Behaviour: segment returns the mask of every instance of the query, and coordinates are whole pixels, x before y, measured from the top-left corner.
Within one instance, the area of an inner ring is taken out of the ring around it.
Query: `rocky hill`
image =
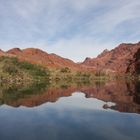
[[[127,73],[131,73],[132,75],[136,75],[140,74],[140,49],[138,49],[136,53],[135,53],[133,58],[130,64],[127,69]]]
[[[52,68],[58,68],[69,67],[70,69],[77,70],[85,70],[86,68],[86,66],[82,66],[66,58],[64,58],[55,54],[49,54],[46,52],[39,49],[34,48],[30,48],[24,49],[22,50],[18,48],[13,48],[15,49],[12,49],[6,52],[5,54],[12,55],[18,57],[19,60],[23,61],[27,61],[33,64],[37,64]]]
[[[95,69],[98,71],[103,70],[101,71],[106,71],[114,73],[126,73],[129,66],[132,62],[133,58],[135,54],[138,50],[140,47],[140,41],[139,43],[133,44],[124,44],[126,43],[121,44],[117,47],[116,48],[111,50],[111,51],[106,50],[95,58],[86,58],[84,62],[83,61],[82,65],[85,65]]]
[[[22,50],[18,48],[14,48],[6,52],[0,50],[0,56],[16,57],[21,61],[26,61],[32,64],[35,64],[44,66],[50,68],[62,68],[67,67],[73,70],[80,71],[102,71],[106,73],[113,73],[122,74],[130,72],[131,73],[138,73],[139,66],[138,65],[139,63],[138,58],[139,56],[140,42],[139,43],[133,44],[127,44],[123,43],[121,44],[117,47],[109,51],[110,50],[105,50],[99,55],[95,58],[89,58],[87,57],[84,62],[80,63],[76,63],[66,58],[64,58],[55,54],[49,54],[46,52],[36,48],[30,48],[24,49]]]

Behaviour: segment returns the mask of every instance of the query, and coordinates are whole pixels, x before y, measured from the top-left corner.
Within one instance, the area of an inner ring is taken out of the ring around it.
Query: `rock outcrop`
[[[100,70],[104,71],[109,70],[107,71],[118,73],[122,73],[122,74],[126,73],[127,70],[129,65],[130,65],[134,55],[140,47],[140,41],[139,43],[133,44],[124,44],[124,43],[119,45],[119,46],[114,49],[113,49],[110,51],[106,50],[95,58],[91,59],[87,59],[81,64],[84,65],[92,67],[98,71]]]
[[[0,56],[4,54],[4,51],[0,49]]]
[[[126,72],[132,74],[132,75],[136,75],[140,74],[140,49],[138,49],[136,53],[135,53],[133,58],[129,66],[128,67]]]

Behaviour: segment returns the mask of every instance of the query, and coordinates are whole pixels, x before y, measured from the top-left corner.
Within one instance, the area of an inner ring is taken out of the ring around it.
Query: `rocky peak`
[[[92,59],[90,57],[86,57],[85,61],[88,61]]]
[[[102,57],[106,55],[109,51],[110,50],[106,49],[99,55],[98,56],[98,57]]]
[[[13,49],[12,49],[8,51],[7,52],[8,55],[13,55],[17,57],[21,61],[27,61],[33,64],[35,64],[42,65],[46,67],[57,68],[69,67],[69,68],[77,70],[81,70],[81,66],[68,59],[67,59],[55,54],[49,54],[46,52],[42,50],[35,48],[29,48],[21,50],[19,48],[15,48]]]
[[[85,60],[82,64],[88,66],[93,67],[97,69],[105,70],[107,69],[112,70],[119,73],[125,73],[127,69],[131,62],[131,60],[133,60],[134,55],[140,47],[140,43],[133,44],[129,43],[130,44],[123,43],[121,44],[117,47],[113,49],[110,51],[106,50],[101,53],[101,54],[97,56],[98,57],[90,60],[89,59]]]
[[[135,60],[135,61],[140,60],[140,49],[138,49],[134,56]]]
[[[24,49],[23,52],[23,53],[27,54],[38,55],[47,54],[47,52],[41,50],[36,48],[26,48],[28,49]]]
[[[23,51],[19,48],[14,48],[7,51],[8,54],[16,54],[14,55],[21,53]]]
[[[4,51],[0,49],[0,55],[3,55],[5,52]]]
[[[3,53],[4,53],[4,51],[0,49],[0,52]]]
[[[132,58],[131,62],[126,71],[126,73],[135,74],[140,74],[140,47],[134,55],[133,60]]]

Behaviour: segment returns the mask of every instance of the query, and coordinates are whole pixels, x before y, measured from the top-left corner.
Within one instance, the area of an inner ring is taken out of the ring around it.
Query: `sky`
[[[83,61],[87,57],[95,57],[105,49],[112,49],[121,43],[135,43],[140,41],[140,0],[0,0],[0,49],[7,51],[6,50],[17,47],[22,49],[27,48],[38,48],[48,52],[49,53],[55,53],[64,57],[71,59],[76,62]]]

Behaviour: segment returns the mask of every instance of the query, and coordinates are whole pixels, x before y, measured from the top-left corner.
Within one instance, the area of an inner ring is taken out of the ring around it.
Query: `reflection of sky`
[[[83,93],[75,93],[70,97],[65,97],[61,98],[55,103],[48,103],[37,107],[31,108],[22,107],[18,108],[13,108],[6,105],[1,106],[0,111],[0,139],[5,140],[37,140],[39,139],[44,140],[48,139],[51,140],[95,140],[109,140],[107,139],[116,140],[139,140],[140,134],[139,132],[140,128],[140,115],[132,114],[127,113],[127,114],[123,113],[108,111],[103,111],[102,106],[104,102],[94,99],[86,99]]]
[[[71,95],[73,96],[67,97],[62,97],[57,101],[54,103],[49,102],[37,107],[32,107],[35,109],[43,110],[47,108],[57,108],[59,110],[64,110],[65,108],[80,109],[84,109],[99,110],[104,110],[103,107],[103,105],[107,104],[107,105],[111,106],[115,105],[115,103],[109,102],[105,102],[101,100],[99,100],[95,98],[86,98],[84,93],[80,92],[75,92]],[[11,108],[8,106],[4,105],[0,107],[7,108]],[[27,108],[22,106],[21,106],[20,108]],[[111,111],[110,109],[107,110]]]
[[[54,105],[56,108],[56,105],[58,109],[72,108],[76,109],[74,108],[78,109],[76,108],[81,109],[90,109],[94,110],[92,109],[97,110],[95,109],[99,110],[103,110],[103,105],[107,103],[105,102],[104,102],[95,98],[85,98],[85,94],[80,92],[76,92],[72,94],[72,96],[67,98],[65,97],[60,98],[58,102],[57,101],[55,105],[52,103],[49,103],[48,106],[54,107]],[[111,105],[115,105],[116,104],[110,102],[107,104]]]

